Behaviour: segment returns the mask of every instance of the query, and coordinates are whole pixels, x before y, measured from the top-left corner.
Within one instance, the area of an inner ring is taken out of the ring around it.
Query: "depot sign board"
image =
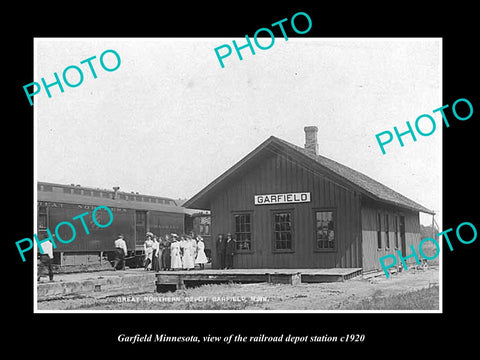
[[[310,192],[302,192],[300,193],[288,193],[272,194],[258,195],[254,195],[254,204],[257,205],[280,204],[289,203],[299,203],[310,202],[311,200]]]

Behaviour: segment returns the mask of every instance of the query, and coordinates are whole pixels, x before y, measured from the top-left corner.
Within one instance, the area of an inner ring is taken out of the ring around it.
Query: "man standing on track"
[[[45,269],[49,270],[48,271],[49,280],[53,282],[53,271],[52,267],[53,253],[53,246],[50,240],[49,241],[45,241],[38,245],[39,260],[37,268],[37,281],[39,281],[41,277],[45,273]],[[46,239],[48,235],[44,234],[42,240]],[[43,252],[43,255],[40,251],[40,245]]]

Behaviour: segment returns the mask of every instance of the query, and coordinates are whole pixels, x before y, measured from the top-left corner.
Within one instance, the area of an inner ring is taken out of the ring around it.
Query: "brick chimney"
[[[304,126],[305,136],[305,150],[307,150],[310,154],[314,155],[318,155],[318,149],[317,134],[318,130],[317,126],[306,126],[305,128]]]

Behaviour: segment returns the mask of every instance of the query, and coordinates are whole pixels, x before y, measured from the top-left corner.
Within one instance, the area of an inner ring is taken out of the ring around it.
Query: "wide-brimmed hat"
[[[152,232],[147,232],[146,235],[147,236],[153,237],[154,236]]]

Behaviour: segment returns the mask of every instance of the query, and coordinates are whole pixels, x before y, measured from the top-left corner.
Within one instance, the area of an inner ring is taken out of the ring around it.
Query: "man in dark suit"
[[[227,269],[232,269],[233,267],[233,259],[235,252],[235,241],[232,237],[230,233],[227,234],[227,239],[225,242],[225,264]]]
[[[223,239],[223,234],[219,234],[217,238],[216,245],[217,264],[217,268],[222,269],[226,268],[225,259],[225,248],[226,242],[224,238]]]

